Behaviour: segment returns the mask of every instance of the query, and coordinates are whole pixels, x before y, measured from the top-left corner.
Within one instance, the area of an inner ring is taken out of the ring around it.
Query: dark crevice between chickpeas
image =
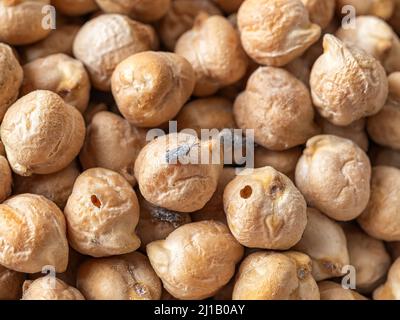
[[[98,208],[100,208],[102,204],[101,202],[96,195],[91,195],[91,200],[92,204]]]
[[[250,198],[252,194],[252,188],[248,185],[247,185],[242,189],[240,190],[240,194],[241,198],[246,199]]]

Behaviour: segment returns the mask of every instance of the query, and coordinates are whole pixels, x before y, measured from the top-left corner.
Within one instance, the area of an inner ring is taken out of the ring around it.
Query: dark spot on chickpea
[[[101,202],[96,195],[91,195],[91,200],[92,204],[98,208],[100,208],[102,204],[101,203]]]
[[[246,185],[243,189],[240,190],[240,194],[241,198],[246,199],[248,199],[252,194],[252,190],[251,186]]]

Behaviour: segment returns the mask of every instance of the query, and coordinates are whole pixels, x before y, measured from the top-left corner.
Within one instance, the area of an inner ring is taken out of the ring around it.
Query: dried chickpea
[[[0,203],[4,201],[7,197],[11,195],[11,190],[13,182],[12,175],[12,173],[8,162],[5,156],[0,155]]]
[[[58,94],[67,103],[77,108],[82,114],[88,106],[90,91],[90,82],[89,77],[83,65],[80,61],[74,59],[65,54],[54,54],[43,58],[37,59],[28,63],[23,66],[24,78],[21,90],[22,96],[36,90],[48,90]]]
[[[140,253],[136,252],[123,255],[109,258],[95,259],[89,259],[81,265],[78,272],[77,286],[87,300],[160,300],[162,287],[160,280],[152,268],[147,257]]]
[[[23,293],[22,300],[85,300],[82,294],[74,287],[70,286],[60,279],[54,278],[51,276],[47,276],[36,279],[35,281],[29,280],[25,281],[23,285]]]
[[[137,234],[141,240],[141,248],[144,252],[147,245],[148,244],[153,241],[165,239],[168,235],[180,226],[191,222],[191,218],[189,214],[172,211],[163,208],[155,206],[148,202],[143,197],[139,197],[140,211],[140,218],[136,230]]]
[[[316,281],[320,281],[326,279],[334,277],[338,277],[343,275],[342,268],[350,263],[349,254],[346,244],[346,238],[342,228],[338,223],[332,220],[314,208],[307,208],[307,224],[301,239],[293,248],[293,249],[309,255],[312,261],[312,274]]]
[[[335,0],[301,0],[306,8],[308,12],[309,16],[311,22],[320,25],[321,29],[325,29],[329,25],[331,21],[334,16],[335,10]]]
[[[22,45],[36,42],[46,37],[51,32],[51,28],[44,28],[42,24],[46,14],[42,11],[44,7],[50,4],[50,0],[0,0],[0,19],[1,23],[0,28],[0,42],[4,42],[13,45]]]
[[[185,129],[194,129],[199,137],[201,137],[201,129],[217,129],[220,131],[226,128],[235,128],[236,126],[233,114],[232,103],[227,99],[219,97],[208,97],[210,98],[196,99],[186,104],[179,113],[176,119],[179,131]]]
[[[222,163],[214,164],[210,161],[203,163],[199,157],[204,153],[214,148],[213,141],[201,141],[193,135],[182,133],[174,133],[159,137],[148,144],[141,150],[135,164],[134,172],[139,185],[140,191],[146,200],[153,204],[173,211],[184,212],[192,212],[201,209],[209,201],[216,189],[222,167]],[[170,163],[174,160],[180,160],[175,163]]]
[[[400,282],[400,257],[394,261],[389,270],[386,282],[375,290],[373,293],[373,300],[400,300],[400,288],[399,290]]]
[[[254,129],[255,142],[260,145],[268,149],[278,151],[285,150],[304,143],[308,140],[307,139],[318,133],[318,129],[314,121],[314,112],[309,91],[305,85],[284,69],[269,67],[260,67],[251,75],[247,83],[246,90],[237,96],[234,105],[234,114],[236,122],[241,129]]]
[[[248,60],[241,46],[240,39],[238,33],[226,18],[219,16],[210,16],[202,11],[195,20],[193,28],[182,35],[177,42],[175,49],[176,53],[186,58],[192,65],[195,73],[196,83],[193,94],[197,96],[206,96],[214,94],[220,88],[235,83],[243,77],[247,69]]]
[[[347,243],[350,259],[350,263],[355,269],[357,291],[368,293],[375,289],[378,285],[382,283],[387,273],[391,263],[391,259],[385,248],[383,241],[378,240],[369,236],[357,227],[352,225],[345,225],[344,230],[346,235]]]
[[[115,171],[122,175],[130,184],[135,185],[136,181],[134,174],[134,164],[142,147],[145,145],[145,130],[136,128],[123,118],[113,113],[106,111],[100,111],[95,114],[92,119],[87,128],[87,132],[85,142],[80,153],[80,161],[84,169],[100,167]]]
[[[19,90],[23,80],[23,70],[20,65],[18,61],[13,53],[12,48],[6,44],[0,43],[0,108],[0,122],[1,122],[7,110],[15,101],[18,98]]]
[[[341,126],[346,126],[357,120],[377,113],[383,106],[388,94],[388,83],[385,71],[381,64],[373,57],[368,54],[364,51],[353,46],[348,47],[341,41],[332,35],[326,34],[323,39],[324,52],[313,65],[310,77],[310,85],[313,102],[322,117],[327,118],[331,123]]]
[[[70,245],[78,252],[95,257],[101,257],[122,254],[131,252],[137,249],[140,245],[140,240],[134,231],[139,219],[139,206],[137,196],[129,183],[124,179],[122,175],[110,170],[102,168],[93,168],[83,172],[76,180],[71,194],[65,207],[64,212],[68,227],[68,237]]]
[[[87,14],[92,12],[98,9],[98,7],[95,0],[52,0],[52,4],[56,7],[56,9],[58,12],[68,16],[78,16]]]
[[[95,0],[98,5],[104,12],[111,13],[115,13],[124,14],[129,16],[133,19],[138,20],[144,22],[152,22],[158,20],[164,16],[169,9],[172,0]]]
[[[388,19],[392,16],[394,9],[394,0],[337,0],[337,8],[340,12],[343,6],[350,5],[354,7],[356,14],[360,16],[363,15],[373,15],[383,19]]]
[[[232,297],[235,300],[319,300],[319,294],[318,287],[311,274],[312,270],[312,264],[310,259],[307,255],[297,252],[292,251],[280,253],[269,251],[263,251],[252,253],[243,260],[238,271]]]
[[[245,0],[213,0],[224,12],[228,13],[232,13],[236,12],[244,1]]]
[[[75,161],[60,171],[51,174],[41,175],[34,175],[27,177],[16,175],[14,175],[13,182],[13,193],[15,194],[30,193],[44,196],[55,203],[59,208],[63,209],[72,191],[73,185],[80,172]]]
[[[210,220],[185,224],[174,231],[164,240],[155,241],[147,245],[147,253],[151,264],[163,283],[165,289],[175,297],[183,300],[192,299],[202,299],[213,296],[217,291],[227,284],[234,274],[236,264],[241,258],[243,254],[243,248],[234,238],[230,233],[227,227],[222,223]]]
[[[119,110],[126,119],[133,124],[142,127],[156,127],[174,118],[184,104],[190,97],[193,91],[195,83],[195,77],[193,69],[189,62],[185,59],[173,53],[148,51],[135,54],[124,60],[116,67],[111,79],[112,92],[118,106]]]
[[[400,169],[386,166],[377,166],[372,168],[371,187],[371,195],[367,206],[363,213],[359,216],[358,221],[362,228],[371,236],[377,239],[388,241],[400,241],[400,199],[398,195],[400,188]]]
[[[380,145],[395,149],[400,151],[400,131],[399,127],[400,115],[400,72],[394,72],[388,77],[389,85],[389,95],[388,99],[380,112],[373,116],[368,118],[367,125],[368,133],[372,140]]]
[[[310,22],[307,10],[300,0],[246,0],[239,9],[238,14],[238,24],[241,36],[242,45],[249,56],[259,64],[274,66],[283,66],[303,54],[320,36],[321,30],[319,26]]]
[[[296,167],[296,165],[302,153],[301,147],[296,147],[282,151],[273,151],[259,146],[255,148],[254,153],[254,167],[257,168],[268,166],[272,167],[276,170],[286,175],[292,175]]]
[[[65,103],[56,93],[44,90],[38,90],[28,94],[21,98],[8,109],[1,125],[1,139],[4,144],[10,165],[14,172],[20,175],[27,176],[34,174],[50,174],[61,170],[70,164],[77,155],[84,141],[85,129],[83,117],[78,110],[74,107]]]
[[[0,300],[15,300],[20,299],[22,291],[22,285],[24,281],[24,274],[8,269],[0,265]]]
[[[400,151],[398,151],[388,148],[378,147],[377,150],[374,150],[374,154],[370,155],[372,163],[375,166],[388,166],[395,167],[400,169]]]
[[[155,49],[158,43],[154,30],[151,26],[134,21],[125,16],[117,14],[103,14],[89,21],[82,26],[74,40],[73,49],[74,56],[83,62],[91,78],[92,84],[95,88],[104,91],[110,91],[111,85],[111,77],[114,70],[117,65],[126,58],[135,53],[148,50]]]
[[[53,266],[57,272],[65,272],[68,260],[68,243],[66,237],[66,226],[64,216],[60,210],[54,203],[42,196],[30,194],[22,194],[9,198],[0,205],[0,264],[10,269],[21,272],[30,273],[40,272],[44,266],[49,265]]]
[[[223,197],[224,207],[230,231],[239,242],[246,247],[284,250],[292,247],[299,241],[306,226],[307,221],[306,210],[306,203],[303,197],[289,178],[271,167],[265,167],[256,169],[246,169],[226,186]]]
[[[357,292],[353,290],[344,288],[339,284],[331,281],[323,281],[318,283],[318,284],[321,300],[366,300],[368,299]]]
[[[302,193],[309,205],[318,209],[333,219],[341,221],[346,221],[351,220],[360,215],[367,205],[370,194],[370,186],[371,166],[368,157],[363,150],[350,140],[331,135],[318,135],[308,140],[306,148],[298,162],[296,168],[295,177],[296,185]]]

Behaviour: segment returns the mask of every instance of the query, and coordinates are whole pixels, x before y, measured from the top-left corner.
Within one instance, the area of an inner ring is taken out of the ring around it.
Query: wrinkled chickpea
[[[360,215],[367,205],[370,194],[370,186],[371,166],[368,157],[363,150],[350,140],[331,135],[318,135],[308,140],[306,147],[296,166],[295,179],[296,185],[302,193],[309,205],[318,209],[333,219],[341,221],[346,221],[351,220]]]
[[[306,8],[308,12],[309,16],[311,22],[320,25],[321,29],[325,29],[329,25],[333,18],[335,11],[335,0],[301,0]]]
[[[98,9],[98,7],[95,0],[52,0],[52,4],[55,6],[56,10],[64,15],[71,16],[78,16],[87,14],[92,12]]]
[[[37,90],[26,95],[21,98],[8,109],[1,125],[1,139],[4,144],[10,165],[14,172],[20,175],[27,176],[34,174],[50,174],[61,170],[70,164],[77,155],[83,144],[85,132],[84,120],[79,111],[74,107],[64,102],[61,97],[51,91],[41,90]]]
[[[22,285],[24,281],[24,274],[6,268],[0,265],[0,300],[16,300],[21,298],[22,289]]]
[[[252,248],[279,249],[283,250],[291,248],[299,241],[307,223],[306,208],[306,203],[303,197],[289,178],[270,167],[266,167],[255,169],[246,169],[226,186],[223,197],[225,212],[227,216],[228,225],[233,235],[242,245]]]
[[[241,258],[243,254],[243,247],[237,242],[223,223],[210,220],[185,224],[174,231],[164,240],[155,241],[147,245],[147,253],[151,264],[163,283],[165,289],[175,297],[183,300],[190,299],[202,299],[213,296],[217,291],[227,284],[234,274],[236,264]]]
[[[77,287],[88,300],[160,300],[162,287],[160,280],[152,268],[147,257],[137,252],[133,252],[128,254],[109,258],[95,259],[89,259],[81,265],[78,272]]]
[[[243,260],[238,271],[232,297],[235,300],[319,300],[320,298],[318,287],[311,274],[312,270],[312,264],[310,259],[307,255],[297,252],[291,251],[280,253],[269,251],[263,251],[252,253]]]
[[[119,174],[113,171],[102,168],[94,168],[84,171],[76,180],[72,192],[65,207],[64,212],[68,227],[68,239],[71,246],[80,253],[96,257],[101,257],[122,254],[131,252],[137,249],[140,245],[140,240],[134,231],[139,219],[139,206],[137,196],[129,183]]]
[[[394,0],[337,0],[337,8],[339,12],[342,10],[343,6],[349,5],[354,7],[356,14],[360,16],[369,15],[373,15],[381,18],[386,20],[392,16],[394,9]]]
[[[133,55],[123,61],[116,67],[111,79],[112,92],[118,106],[119,110],[126,119],[133,124],[142,127],[156,127],[174,118],[184,104],[190,97],[193,91],[195,83],[195,77],[193,69],[189,62],[185,59],[173,53],[148,51]]]
[[[74,56],[78,59],[83,62],[91,78],[92,84],[95,88],[104,91],[110,91],[111,85],[111,77],[114,70],[117,65],[126,58],[135,53],[148,50],[156,49],[158,45],[158,40],[152,27],[132,20],[125,16],[117,14],[103,14],[85,23],[79,31],[74,40],[73,49]]]
[[[246,90],[237,96],[234,105],[234,114],[236,122],[241,129],[254,129],[255,142],[260,145],[268,149],[278,151],[288,149],[301,144],[305,143],[307,139],[318,133],[318,129],[316,125],[313,121],[314,117],[314,113],[309,92],[306,86],[287,71],[283,69],[271,67],[260,67],[251,75],[247,83]]]
[[[399,274],[400,268],[400,260],[398,257],[393,263],[390,268],[386,282],[381,286],[376,289],[373,293],[373,300],[400,300],[400,288],[399,290],[400,280]]]
[[[355,291],[350,289],[344,288],[340,284],[330,281],[323,281],[318,283],[318,284],[320,295],[321,300],[366,300],[368,299]]]
[[[244,76],[247,69],[248,60],[241,46],[238,33],[226,18],[219,16],[210,16],[202,11],[196,18],[193,28],[182,35],[177,42],[175,49],[176,53],[184,57],[192,64],[196,78],[196,83],[193,94],[197,96],[206,96],[214,94],[217,90],[223,87],[234,83]]]
[[[65,218],[61,211],[54,203],[42,196],[30,194],[23,194],[12,197],[0,204],[0,240],[0,264],[10,269],[21,272],[30,273],[40,272],[44,266],[49,265],[54,266],[57,272],[65,272],[68,260],[68,243],[66,237],[66,229]]]

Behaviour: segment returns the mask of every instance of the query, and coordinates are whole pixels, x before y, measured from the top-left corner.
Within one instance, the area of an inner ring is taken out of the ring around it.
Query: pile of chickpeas
[[[47,300],[119,299],[126,300],[192,299],[321,300],[400,299],[400,0],[19,0],[0,0],[0,299]],[[182,161],[182,157],[191,159],[221,143],[221,139],[201,139],[202,129],[253,130],[254,168],[240,168],[242,164],[207,161]],[[55,28],[44,27],[45,15],[55,13]],[[158,128],[167,133],[149,140],[149,133]],[[177,122],[177,132],[168,131],[170,120]]]

